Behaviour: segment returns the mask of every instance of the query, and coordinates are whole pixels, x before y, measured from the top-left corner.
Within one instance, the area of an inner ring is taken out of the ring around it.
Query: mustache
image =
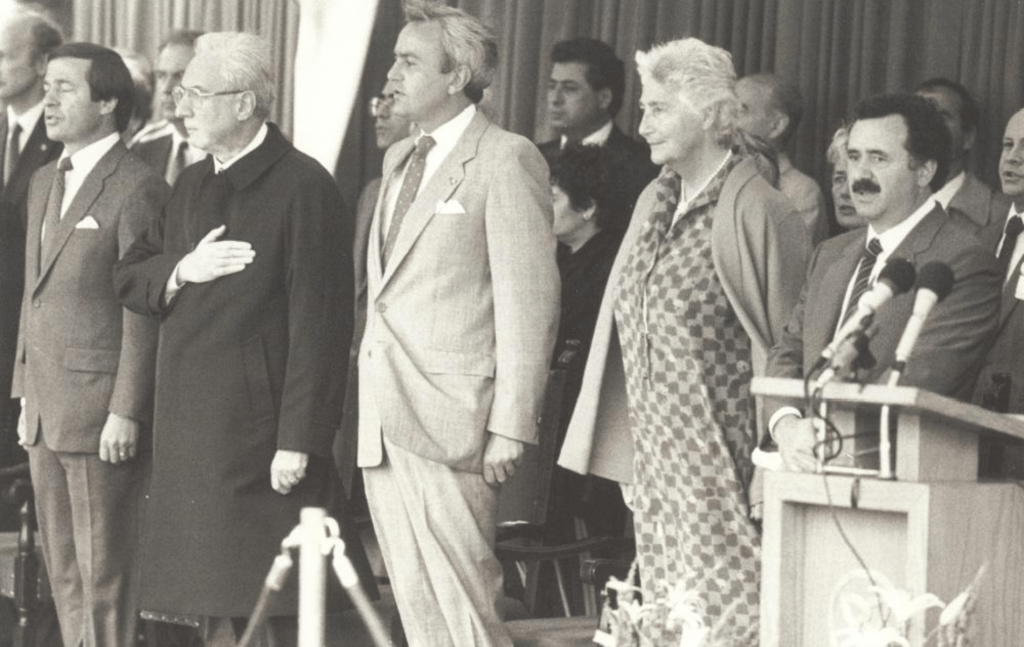
[[[851,191],[855,193],[878,193],[881,191],[881,187],[876,183],[869,179],[858,179],[851,184]]]

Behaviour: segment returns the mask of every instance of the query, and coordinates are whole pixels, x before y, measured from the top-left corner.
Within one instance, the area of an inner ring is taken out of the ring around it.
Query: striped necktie
[[[405,216],[415,198],[424,174],[426,156],[436,143],[434,139],[428,135],[424,135],[417,141],[406,168],[405,175],[390,223],[382,252],[382,267],[386,269],[388,261],[393,250]]]
[[[855,277],[854,285],[841,324],[845,324],[857,309],[857,305],[870,286],[872,272],[876,263],[878,256],[882,251],[882,247],[877,238],[872,238],[869,242],[860,261]]]

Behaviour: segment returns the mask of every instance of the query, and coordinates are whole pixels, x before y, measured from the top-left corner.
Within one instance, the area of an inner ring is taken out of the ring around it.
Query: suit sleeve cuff
[[[782,407],[773,414],[769,420],[768,427],[769,433],[774,442],[775,438],[775,427],[781,419],[789,415],[795,416],[798,418],[802,418],[802,412],[798,409],[794,407]]]

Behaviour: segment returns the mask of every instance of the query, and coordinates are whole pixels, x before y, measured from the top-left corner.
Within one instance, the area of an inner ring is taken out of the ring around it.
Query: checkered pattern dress
[[[645,602],[664,599],[671,587],[682,581],[687,590],[695,590],[706,603],[706,622],[712,627],[725,616],[725,626],[746,635],[757,623],[760,562],[760,537],[747,515],[746,487],[752,473],[754,403],[749,390],[752,375],[750,340],[734,313],[715,271],[711,250],[712,214],[726,176],[741,159],[735,155],[671,227],[679,193],[679,176],[666,168],[659,179],[659,207],[638,236],[620,276],[615,314],[622,347],[635,452],[632,496],[640,573]],[[678,645],[679,631],[667,627],[664,611],[646,621],[644,645]]]

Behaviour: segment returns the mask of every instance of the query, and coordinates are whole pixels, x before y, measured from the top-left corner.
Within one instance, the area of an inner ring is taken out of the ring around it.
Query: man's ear
[[[471,74],[468,67],[461,65],[457,65],[455,69],[452,73],[452,80],[449,82],[447,90],[449,95],[456,95],[462,92],[471,80]]]
[[[599,106],[607,113],[612,100],[612,89],[606,87],[596,92]]]
[[[916,177],[918,186],[923,188],[928,186],[934,178],[937,171],[937,162],[934,160],[928,160],[923,163],[919,164],[915,170]]]
[[[255,111],[256,103],[256,98],[254,92],[248,90],[240,93],[236,111],[236,117],[238,121],[246,121],[252,117]]]

